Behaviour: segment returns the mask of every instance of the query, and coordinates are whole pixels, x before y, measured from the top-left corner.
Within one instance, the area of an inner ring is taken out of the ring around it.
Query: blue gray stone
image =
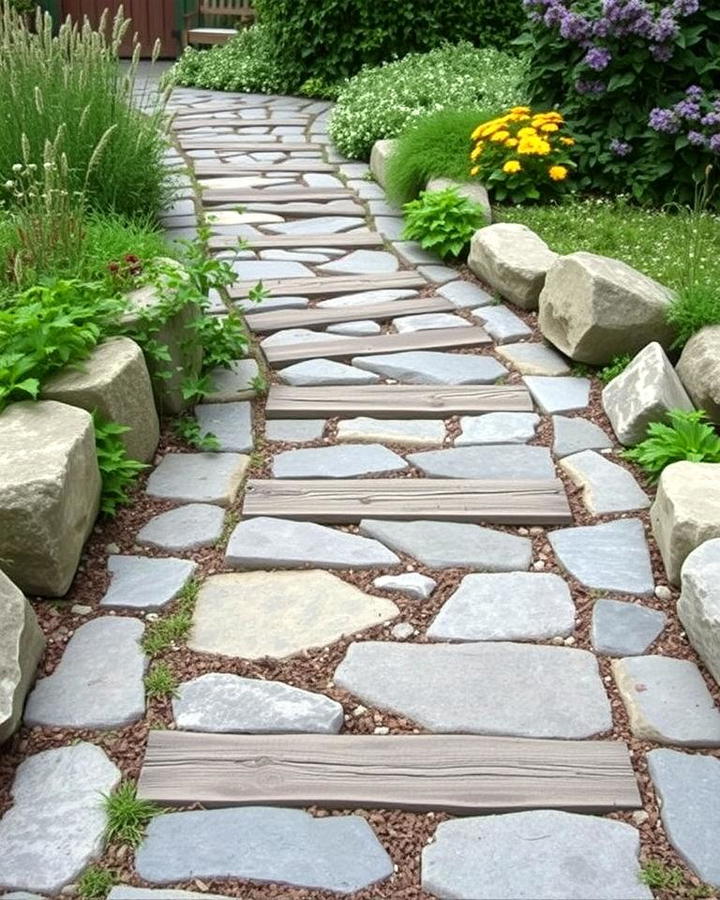
[[[282,261],[239,261],[232,264],[238,279],[243,281],[284,279],[285,278],[312,277],[314,273],[306,266],[298,262]]]
[[[357,357],[352,360],[353,366],[405,383],[416,384],[444,384],[448,385],[493,383],[508,373],[507,369],[490,356],[481,356],[435,351],[410,351],[391,354],[385,354]]]
[[[454,280],[443,285],[437,289],[437,293],[441,296],[451,301],[456,307],[460,308],[473,306],[477,307],[490,305],[495,303],[495,299],[476,284],[462,280]]]
[[[497,348],[498,355],[509,362],[518,371],[524,375],[559,376],[569,374],[570,366],[563,357],[547,344],[531,342],[508,343]],[[482,316],[482,310],[478,312]]]
[[[547,448],[535,446],[493,444],[486,446],[472,446],[458,447],[442,450],[420,452],[408,455],[408,461],[430,477],[479,479],[490,480],[550,480],[556,477],[554,464]]]
[[[170,551],[186,551],[204,547],[213,546],[222,534],[225,514],[221,508],[215,505],[192,503],[175,508],[154,517],[142,528],[136,537],[136,543],[142,546],[148,546]]]
[[[381,326],[373,320],[366,319],[329,325],[326,329],[328,333],[354,337],[375,335],[381,333]]]
[[[299,362],[284,368],[279,373],[279,377],[284,383],[294,386],[356,385],[377,383],[381,380],[378,375],[360,369],[337,361],[319,358]]]
[[[608,449],[613,446],[612,441],[602,429],[592,422],[581,417],[575,417],[571,418],[555,414],[552,419],[554,434],[552,452],[558,459],[587,450],[597,450]]]
[[[437,584],[435,580],[423,574],[412,572],[395,576],[389,575],[381,576],[373,580],[373,587],[379,590],[392,591],[418,599],[426,599],[431,595]]]
[[[688,555],[683,565],[681,574],[682,590],[677,605],[677,612],[691,643],[716,681],[720,684],[720,539],[716,538],[703,543]]]
[[[455,439],[455,446],[462,446],[480,444],[502,444],[525,443],[533,439],[535,435],[536,429],[540,422],[540,417],[534,413],[520,413],[496,412],[477,416],[464,416],[460,418],[461,434]]]
[[[460,278],[460,274],[459,270],[449,267],[441,265],[433,265],[425,264],[417,267],[417,272],[430,282],[437,284],[442,284]]]
[[[194,502],[207,503],[214,503],[221,506],[228,506],[233,502],[237,494],[249,463],[249,456],[233,453],[203,453],[181,454],[168,453],[149,477],[146,490],[148,495],[155,498],[188,503]]]
[[[213,434],[218,442],[217,450],[243,453],[250,452],[253,448],[253,439],[251,405],[248,401],[223,403],[200,404],[195,407],[195,416],[199,424],[201,435]]]
[[[503,304],[496,305],[486,305],[472,311],[473,316],[477,317],[487,332],[498,344],[504,344],[532,336],[532,329],[527,326],[524,321]]]
[[[177,596],[198,567],[193,561],[173,558],[154,558],[150,557],[111,555],[108,560],[108,568],[111,578],[110,586],[100,601],[100,606],[113,609],[131,609],[158,610],[165,606]]]
[[[337,342],[337,338],[332,335],[325,332],[302,328],[291,328],[278,331],[261,340],[261,346],[265,347],[284,346],[308,343],[313,344]]]
[[[447,313],[429,313],[404,316],[393,319],[392,323],[398,333],[409,333],[427,330],[454,328],[467,328],[470,323],[465,319],[459,316]]]
[[[108,895],[106,900],[233,900],[229,896],[212,893],[200,892],[168,888],[140,888],[123,885],[114,886]]]
[[[295,443],[307,442],[320,439],[323,435],[326,423],[325,419],[275,419],[266,421],[265,430],[265,435],[268,440]]]
[[[643,655],[663,630],[667,622],[667,615],[660,611],[638,604],[602,598],[595,600],[591,625],[591,639],[593,648],[598,654],[616,657]]]
[[[589,402],[590,382],[588,378],[569,377],[526,376],[523,380],[542,412],[549,414],[568,412],[586,408]]]
[[[321,308],[343,308],[353,306],[366,306],[388,302],[394,302],[398,300],[412,298],[417,296],[417,291],[412,289],[380,289],[371,291],[364,291],[332,297],[318,302],[317,306]]]
[[[264,227],[267,232],[282,234],[317,234],[338,233],[361,227],[366,224],[363,219],[355,217],[335,216],[317,216],[309,218],[300,218],[292,221],[275,224],[270,224]]]
[[[204,399],[205,404],[230,402],[254,396],[256,392],[253,384],[260,374],[257,362],[253,359],[236,360],[229,369],[217,368],[210,373],[210,390]]]
[[[329,273],[367,275],[395,272],[399,269],[399,262],[396,256],[385,251],[369,250],[356,250],[341,258],[318,266],[318,271]]]
[[[365,475],[402,471],[408,468],[408,464],[402,457],[379,444],[341,444],[341,445],[316,448],[305,448],[285,451],[275,456],[272,465],[273,476],[277,478],[347,478]]]
[[[592,515],[598,515],[647,509],[650,505],[650,498],[640,487],[631,472],[594,451],[586,450],[566,457],[561,460],[560,465],[574,483],[582,488],[582,496],[585,506]]]
[[[410,266],[426,263],[432,264],[438,261],[438,256],[422,248],[420,244],[414,241],[397,241],[392,244],[394,249],[405,263]]]

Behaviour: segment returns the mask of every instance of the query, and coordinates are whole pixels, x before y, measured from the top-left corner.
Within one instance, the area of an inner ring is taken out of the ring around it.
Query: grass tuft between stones
[[[714,897],[714,890],[705,884],[695,885],[688,883],[681,868],[669,866],[658,860],[648,860],[642,868],[639,875],[640,881],[655,891],[660,891],[664,892],[671,891],[673,896],[697,899]]]
[[[158,662],[151,669],[145,677],[144,681],[147,698],[158,697],[173,697],[177,696],[178,690],[178,681],[169,666],[163,662]]]
[[[122,781],[113,793],[104,796],[104,805],[108,818],[106,829],[106,838],[110,841],[118,840],[135,848],[142,841],[147,824],[163,810],[152,802],[137,799],[136,786],[132,781]]]
[[[196,579],[192,579],[186,583],[178,597],[173,612],[154,621],[147,626],[142,642],[143,649],[148,655],[155,656],[178,642],[182,641],[187,637],[192,625],[192,616],[200,585]]]
[[[93,865],[86,869],[77,882],[77,890],[79,897],[83,900],[104,900],[109,892],[116,884],[116,877],[110,870]]]

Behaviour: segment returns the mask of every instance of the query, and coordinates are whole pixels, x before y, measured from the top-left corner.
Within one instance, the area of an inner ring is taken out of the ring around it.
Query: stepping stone
[[[100,607],[116,609],[140,609],[152,611],[163,608],[177,596],[198,567],[193,561],[173,558],[154,558],[150,557],[111,555],[108,560],[108,568],[111,578],[110,586],[100,601]],[[222,513],[217,507],[212,507]]]
[[[523,338],[532,336],[532,330],[514,313],[504,305],[483,306],[472,311],[472,315],[480,320],[485,329],[498,344],[509,343]]]
[[[253,383],[259,375],[258,363],[254,359],[236,360],[230,369],[216,368],[210,374],[210,390],[204,399],[204,404],[211,403],[230,402],[254,396],[256,392]]]
[[[490,384],[507,374],[507,370],[492,357],[434,351],[410,351],[391,354],[380,354],[354,358],[352,361],[354,366],[404,383],[417,384],[439,384],[452,385],[475,384]]]
[[[146,660],[139,643],[144,631],[143,623],[134,618],[118,617],[100,617],[80,626],[69,641],[57,666],[51,675],[38,680],[26,704],[24,721],[28,727],[39,726],[104,730],[123,727],[141,718],[145,711],[145,694],[143,682]]]
[[[695,747],[720,747],[720,714],[697,666],[689,660],[650,655],[624,658],[612,661],[611,666],[618,689],[628,714],[631,730],[634,736],[659,743]]]
[[[375,216],[375,230],[379,233],[387,240],[392,241],[398,240],[403,237],[404,229],[404,219],[394,216]]]
[[[596,900],[652,900],[653,892],[640,881],[639,832],[628,824],[594,816],[573,814],[554,810],[529,811],[452,820],[439,824],[433,842],[422,850],[422,887],[429,895],[477,900],[515,900],[524,896],[536,900],[576,900],[581,897]]]
[[[309,343],[319,343],[326,342],[333,343],[338,340],[332,335],[325,332],[302,328],[288,328],[274,333],[259,342],[262,347],[284,346],[296,344]]]
[[[214,503],[221,506],[228,506],[234,501],[249,464],[249,456],[233,453],[216,453],[176,454],[170,453],[165,455],[158,467],[152,472],[148,480],[146,491],[149,496],[184,503]]]
[[[293,443],[298,442],[307,442],[317,440],[323,436],[326,423],[326,419],[290,419],[284,420],[280,419],[266,420],[265,433],[267,440]]]
[[[338,334],[348,336],[366,336],[375,335],[381,333],[381,326],[376,322],[372,320],[359,320],[355,321],[334,324],[327,326],[327,332],[333,334]]]
[[[208,578],[200,588],[188,645],[194,651],[248,659],[261,659],[267,656],[278,660],[294,656],[306,650],[327,646],[341,638],[391,620],[400,612],[390,600],[369,595],[325,571],[311,570],[296,572],[260,572],[215,575]]]
[[[534,438],[536,429],[540,421],[540,417],[534,413],[510,413],[498,412],[475,416],[463,416],[460,420],[462,432],[455,440],[455,447],[478,444],[502,444],[525,443]]]
[[[181,684],[172,705],[176,728],[197,732],[274,734],[292,732],[333,734],[340,731],[344,720],[343,706],[323,695],[296,688],[278,681],[267,681],[240,677],[234,674],[210,673]]]
[[[365,222],[362,218],[339,216],[318,216],[310,218],[301,218],[294,221],[263,226],[265,231],[276,234],[321,234],[338,233],[365,226]]]
[[[704,883],[720,888],[720,856],[717,851],[720,840],[720,806],[717,801],[720,794],[720,760],[710,756],[696,754],[692,755],[668,749],[654,749],[647,754],[649,772],[658,797],[663,826],[668,840],[680,856]]]
[[[366,306],[416,297],[417,291],[409,289],[381,289],[372,291],[364,291],[332,297],[318,302],[317,306],[321,308],[342,308],[354,306]]]
[[[475,306],[475,307],[491,305],[497,301],[492,296],[472,282],[461,280],[456,280],[443,285],[437,289],[437,293],[452,302],[459,308]]]
[[[400,561],[396,555],[377,541],[328,527],[308,522],[300,522],[268,517],[260,517],[240,522],[235,528],[230,538],[226,555],[226,564],[231,567],[244,568],[296,568],[311,565],[324,568],[347,569],[364,569],[398,565]]]
[[[419,243],[412,241],[399,241],[393,243],[393,248],[401,258],[407,265],[412,266],[425,263],[432,264],[436,263],[438,259],[437,255],[423,249]]]
[[[408,555],[429,568],[467,568],[493,572],[528,570],[532,557],[532,544],[529,539],[471,524],[423,520],[407,522],[365,519],[360,522],[360,533],[378,540],[395,551]]]
[[[587,450],[599,450],[612,448],[613,443],[603,430],[592,422],[580,417],[569,418],[564,416],[556,415],[552,417],[554,437],[552,452],[558,459]]]
[[[557,376],[567,375],[570,371],[570,367],[565,358],[544,343],[521,342],[523,343],[507,343],[497,348],[498,355],[509,362],[515,369],[524,375]],[[483,315],[484,310],[480,310],[478,314]]]
[[[335,446],[289,450],[273,457],[272,471],[274,478],[346,478],[374,474],[402,471],[408,468],[408,464],[402,457],[379,444],[347,444]]]
[[[309,277],[313,276],[313,271],[305,265],[296,262],[266,261],[241,261],[233,263],[233,268],[237,275],[238,280],[244,281],[278,279],[301,277]]]
[[[593,648],[598,654],[616,657],[635,656],[644,654],[664,629],[667,623],[667,615],[660,611],[634,603],[623,602],[600,597],[594,604],[591,628],[591,639]]]
[[[407,457],[409,462],[430,477],[451,478],[474,478],[486,480],[553,480],[556,476],[554,464],[547,448],[535,446],[503,445],[498,444],[490,446],[469,446],[436,451],[428,451],[411,454]]]
[[[435,580],[419,573],[407,573],[397,576],[386,575],[376,578],[373,582],[373,587],[380,590],[394,591],[411,597],[415,599],[427,599],[431,595],[437,584]]]
[[[314,188],[331,187],[344,188],[343,182],[339,179],[332,175],[317,173],[307,173],[303,175],[302,179],[308,186]]]
[[[11,793],[15,803],[0,820],[0,883],[12,889],[58,893],[68,884],[75,881],[88,864],[99,858],[103,851],[107,815],[103,807],[102,795],[111,793],[121,781],[121,773],[100,748],[84,741],[72,745],[40,752],[24,760],[17,769]]]
[[[279,373],[279,377],[284,383],[294,386],[361,385],[377,383],[381,378],[377,375],[337,361],[318,358],[299,362],[282,369]]]
[[[337,429],[337,441],[380,442],[407,446],[433,446],[444,443],[446,430],[443,420],[425,420],[402,419],[396,420],[359,417],[352,419],[339,421]]]
[[[650,507],[650,498],[640,487],[630,471],[618,464],[612,462],[594,451],[586,450],[561,459],[560,465],[575,485],[582,487],[583,502],[590,513],[594,515],[640,510]]]
[[[364,703],[411,719],[420,726],[434,732],[574,739],[588,738],[612,728],[611,710],[594,655],[588,651],[572,648],[513,643],[417,644],[367,641],[351,644],[332,679],[337,686],[351,692]]]
[[[596,525],[560,529],[549,533],[548,537],[560,565],[573,577],[588,588],[638,595],[649,595],[653,593],[654,584],[648,547],[642,522],[637,519],[625,519]]]
[[[442,284],[460,278],[460,272],[456,269],[440,265],[422,265],[417,268],[418,273],[431,282],[438,284]],[[390,235],[385,235],[390,239]]]
[[[465,576],[457,590],[443,606],[427,630],[427,636],[433,640],[468,641],[525,641],[544,640],[558,636],[564,637],[573,633],[575,625],[575,608],[568,586],[559,576],[553,574],[520,572],[503,574],[476,574]]]
[[[464,327],[468,327],[468,321],[458,316],[445,313],[429,313],[425,314],[411,315],[393,319],[392,323],[398,333],[406,333],[443,328]]]
[[[341,258],[318,266],[319,270],[330,273],[368,275],[394,272],[399,269],[399,262],[396,256],[385,251],[356,250]]]
[[[522,379],[543,413],[549,414],[569,412],[586,408],[589,402],[590,380],[586,378],[563,377],[527,376]]]
[[[193,879],[243,879],[280,885],[349,894],[386,879],[394,873],[394,865],[366,820],[362,817],[345,815],[316,818],[301,810],[266,807],[250,807],[170,813],[156,817],[150,822],[145,839],[136,853],[135,867],[139,877],[152,883],[184,882]]]
[[[170,551],[186,551],[213,546],[223,533],[225,512],[217,506],[208,504],[188,504],[168,511],[152,518],[139,532],[135,540],[140,546],[148,546]]]
[[[203,436],[209,433],[214,435],[219,443],[218,450],[245,453],[251,451],[254,445],[253,437],[251,407],[250,402],[239,402],[204,404],[197,405],[194,412]]]

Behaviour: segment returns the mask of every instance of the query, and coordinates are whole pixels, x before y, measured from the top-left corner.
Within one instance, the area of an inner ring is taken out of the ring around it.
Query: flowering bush
[[[561,114],[554,111],[534,113],[526,105],[511,108],[505,115],[480,124],[473,132],[472,139],[476,143],[470,154],[472,164],[471,175],[480,177],[498,200],[511,199],[515,204],[527,200],[538,200],[563,188],[574,164],[568,155],[575,142],[574,138],[562,133],[565,123]]]

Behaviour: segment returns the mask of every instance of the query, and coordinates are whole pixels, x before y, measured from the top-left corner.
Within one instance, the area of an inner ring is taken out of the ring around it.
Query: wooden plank
[[[385,334],[364,338],[341,338],[331,341],[270,345],[262,348],[269,363],[274,366],[312,358],[347,359],[357,356],[424,350],[438,350],[477,346],[491,343],[490,337],[481,327],[470,326],[466,328],[433,329],[425,331],[397,334]]]
[[[340,188],[315,189],[299,187],[294,189],[280,189],[271,187],[272,182],[268,182],[268,188],[262,189],[227,189],[203,188],[201,195],[204,204],[225,203],[296,203],[341,200],[355,197],[354,193],[348,189]]]
[[[250,152],[281,152],[285,153],[322,150],[322,145],[313,143],[301,142],[280,142],[275,140],[266,142],[252,141],[248,138],[218,135],[214,137],[179,137],[181,147],[185,150],[195,150],[204,149],[220,151],[245,153]]]
[[[176,131],[183,131],[196,128],[232,127],[236,128],[265,126],[269,127],[284,126],[305,126],[310,120],[306,117],[302,118],[296,117],[279,117],[275,119],[230,117],[220,118],[204,115],[200,115],[194,118],[186,117],[172,120],[172,129]]]
[[[267,516],[323,523],[350,524],[368,518],[400,520],[431,519],[439,521],[525,525],[549,525],[572,524],[572,516],[562,482],[558,480],[536,481],[486,481],[471,479],[396,478],[392,479],[360,479],[250,480],[247,484],[243,510],[245,516]]]
[[[306,248],[321,247],[344,248],[358,248],[379,247],[384,245],[384,239],[379,233],[367,232],[336,233],[330,234],[310,234],[306,235],[298,234],[267,236],[246,240],[248,249],[257,250],[285,248]],[[235,248],[237,244],[237,236],[219,235],[210,238],[208,246],[212,249],[222,249]]]
[[[164,806],[200,804],[205,807],[263,805],[344,809],[397,809],[472,814],[551,808],[590,814],[641,808],[641,800],[627,747],[622,741],[573,741],[463,735],[230,735],[154,730],[149,734],[146,754],[138,785],[138,797]]]
[[[332,165],[321,160],[301,158],[292,158],[279,163],[262,163],[258,162],[242,164],[232,163],[209,162],[200,160],[194,162],[195,173],[198,178],[231,177],[269,173],[286,173],[290,174],[305,173],[331,173],[335,171]]]
[[[338,200],[331,204],[323,203],[291,203],[253,202],[252,205],[244,204],[247,211],[271,213],[283,216],[303,218],[322,216],[334,216],[360,218],[365,218],[365,209],[361,205],[348,201]],[[217,204],[217,208],[234,209],[236,204],[230,202],[222,204]],[[208,208],[213,208],[212,204],[208,204]]]
[[[425,287],[427,283],[423,277],[412,271],[402,271],[379,276],[345,276],[311,277],[292,279],[273,279],[264,281],[263,285],[271,296],[305,296],[323,297],[384,289],[399,289]],[[250,289],[256,286],[257,281],[239,281],[227,289],[231,298],[246,298]]]
[[[294,419],[345,416],[366,416],[376,418],[445,418],[458,415],[473,415],[491,412],[530,412],[534,408],[530,393],[522,385],[397,385],[376,384],[354,387],[350,392],[346,386],[308,387],[294,387],[283,385],[271,385],[265,411],[267,418],[290,418]]]

